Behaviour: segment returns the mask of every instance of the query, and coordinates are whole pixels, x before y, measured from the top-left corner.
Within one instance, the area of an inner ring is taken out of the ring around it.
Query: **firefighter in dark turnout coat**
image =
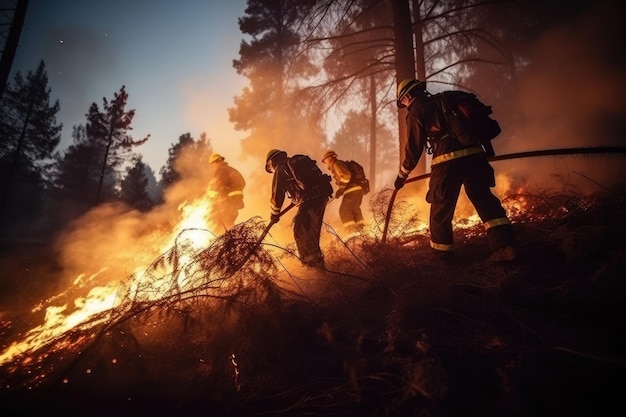
[[[492,253],[490,260],[496,262],[511,261],[515,259],[514,234],[501,202],[490,190],[495,186],[495,174],[481,145],[466,147],[446,132],[443,115],[432,97],[426,90],[426,83],[415,79],[403,80],[398,86],[397,104],[399,108],[408,108],[407,121],[408,136],[405,151],[405,155],[394,184],[396,190],[402,188],[411,171],[415,168],[424,150],[432,154],[431,175],[426,200],[431,204],[429,225],[430,229],[430,246],[445,260],[451,260],[454,253],[452,220],[462,185],[467,196],[475,208],[484,225]]]
[[[350,233],[359,232],[363,230],[365,223],[361,208],[363,198],[365,191],[362,184],[358,183],[349,167],[347,162],[337,158],[337,154],[333,151],[329,150],[322,156],[322,161],[331,173],[337,187],[335,194],[335,199],[342,198],[339,210],[340,218],[346,231]]]
[[[309,190],[300,190],[296,185],[295,179],[288,165],[289,158],[286,152],[278,149],[271,149],[267,155],[265,169],[267,173],[273,173],[272,187],[270,203],[271,207],[271,220],[277,223],[286,196],[289,196],[294,204],[298,205],[298,210],[293,219],[293,226],[294,238],[301,262],[307,265],[318,267],[324,267],[324,257],[320,247],[321,229],[326,206],[333,192],[330,182],[330,178]]]
[[[209,189],[216,193],[212,209],[212,221],[214,225],[216,233],[223,233],[234,226],[239,210],[244,208],[243,193],[246,183],[245,179],[239,171],[228,164],[222,155],[215,153],[209,157],[209,163],[212,171],[212,175],[209,185]]]

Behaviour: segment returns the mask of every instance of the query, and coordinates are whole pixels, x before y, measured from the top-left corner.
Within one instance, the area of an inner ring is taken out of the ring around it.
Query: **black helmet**
[[[284,154],[285,158],[287,156],[286,152],[278,149],[272,149],[267,153],[266,160],[265,169],[267,173],[272,173],[269,163],[276,157],[279,155]]]
[[[398,84],[397,91],[397,99],[396,103],[399,108],[407,107],[400,102],[415,89],[425,90],[427,84],[416,79],[405,79]]]

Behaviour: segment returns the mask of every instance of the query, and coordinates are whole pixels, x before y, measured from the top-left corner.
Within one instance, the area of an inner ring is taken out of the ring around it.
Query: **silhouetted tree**
[[[319,38],[310,41],[311,45],[321,42],[329,44],[329,52],[324,58],[324,68],[328,78],[328,82],[317,87],[318,93],[326,96],[330,99],[329,107],[334,106],[339,118],[345,118],[343,124],[344,135],[334,136],[335,148],[340,145],[341,137],[350,138],[350,132],[345,132],[347,117],[354,119],[355,112],[362,116],[369,112],[369,118],[361,118],[360,125],[350,124],[359,130],[354,134],[362,137],[363,133],[367,133],[367,139],[360,144],[363,152],[354,150],[359,154],[359,160],[366,168],[371,178],[376,178],[376,158],[381,152],[377,138],[377,133],[386,120],[397,115],[394,108],[392,113],[384,100],[388,90],[388,79],[395,74],[392,31],[393,17],[388,3],[377,0],[363,0],[349,4],[345,2],[336,2],[335,7],[339,9],[332,14],[340,17],[337,23],[319,31]],[[368,127],[368,132],[363,132],[363,127]]]
[[[200,135],[200,139],[196,140],[187,132],[179,137],[178,142],[171,145],[168,151],[169,155],[165,165],[160,170],[161,179],[159,183],[160,184],[161,198],[158,202],[162,202],[164,192],[171,187],[183,179],[193,179],[202,183],[208,182],[207,174],[208,170],[204,169],[208,164],[208,160],[213,151],[212,145],[210,140],[204,132]]]
[[[128,205],[141,211],[147,211],[154,205],[148,193],[148,179],[146,176],[146,166],[142,161],[141,155],[134,158],[135,164],[127,168],[126,175],[122,180],[120,186],[120,200]]]
[[[128,132],[132,129],[131,124],[135,114],[135,109],[126,110],[128,95],[123,85],[110,101],[103,97],[102,111],[96,103],[92,103],[87,114],[86,135],[95,140],[100,141],[105,145],[104,157],[101,162],[100,177],[96,193],[96,202],[100,201],[102,197],[101,191],[107,168],[118,168],[123,162],[128,160],[131,149],[146,142],[150,135],[136,142]]]
[[[311,62],[309,54],[305,52],[301,39],[297,32],[303,22],[303,18],[317,1],[257,0],[249,0],[244,17],[239,18],[239,26],[242,33],[249,36],[249,40],[242,41],[239,52],[239,59],[233,60],[233,65],[237,72],[249,79],[249,84],[235,100],[235,106],[229,109],[230,120],[234,123],[235,129],[248,132],[248,136],[242,140],[243,153],[264,157],[269,148],[280,148],[290,151],[304,151],[315,154],[319,154],[324,135],[320,127],[320,120],[316,117],[311,117],[309,112],[315,109],[310,97],[303,93],[295,94],[299,91],[298,82],[316,73],[317,69]]]
[[[60,108],[58,100],[51,104],[47,73],[44,62],[42,60],[34,73],[29,71],[25,79],[19,71],[8,86],[0,103],[0,175],[0,219],[9,214],[23,218],[34,215],[41,207],[41,192],[47,187],[44,172],[54,150],[60,141],[61,124],[57,123],[56,116]],[[6,209],[11,207],[10,214]]]
[[[164,166],[160,170],[160,188],[165,189],[169,187],[180,180],[180,174],[175,167],[175,162],[185,147],[192,145],[195,141],[189,132],[179,135],[178,142],[171,144],[168,150],[168,158]]]
[[[58,208],[54,211],[58,221],[64,223],[83,214],[95,205],[94,194],[100,182],[101,163],[105,155],[105,144],[93,137],[88,136],[84,125],[73,126],[72,136],[73,142],[66,149],[58,152],[54,156],[55,162],[53,172],[54,193],[53,198]],[[105,180],[103,184],[103,194],[110,196],[115,195],[116,173],[112,167],[108,166],[105,172]]]
[[[14,8],[3,4],[1,12],[5,15],[10,9],[14,11],[7,37],[3,32],[3,36],[6,40],[4,47],[0,56],[0,100],[3,96],[12,66],[16,51],[18,47],[21,34],[28,6],[28,0],[16,0]]]
[[[160,194],[159,185],[155,175],[155,172],[149,164],[144,163],[145,167],[144,173],[148,181],[147,186],[147,191],[153,204],[160,201]]]

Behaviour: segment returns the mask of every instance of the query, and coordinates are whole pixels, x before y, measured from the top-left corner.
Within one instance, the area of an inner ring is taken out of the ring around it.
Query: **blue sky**
[[[64,125],[60,150],[71,144],[72,125],[85,124],[85,114],[93,101],[101,106],[103,97],[110,99],[124,84],[129,95],[128,109],[136,109],[132,134],[136,140],[151,134],[150,141],[136,149],[157,174],[167,159],[167,149],[184,133],[188,132],[197,139],[205,131],[216,150],[232,160],[238,156],[240,139],[245,133],[234,131],[228,120],[227,108],[233,106],[233,99],[248,82],[245,78],[238,75],[232,66],[232,60],[238,58],[239,45],[244,36],[239,31],[237,19],[244,14],[246,0],[213,1],[193,0],[170,1],[160,0],[30,0],[10,80],[18,69],[24,74],[35,70],[40,60],[45,61],[53,100],[58,99],[62,108],[56,119]]]

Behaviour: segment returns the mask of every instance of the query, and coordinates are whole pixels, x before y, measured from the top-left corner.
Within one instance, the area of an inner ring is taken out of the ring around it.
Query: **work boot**
[[[443,264],[450,265],[454,264],[455,256],[455,252],[453,251],[443,251],[439,250],[431,249],[431,252],[436,260],[441,263]]]
[[[505,262],[509,262],[513,261],[517,258],[515,247],[512,245],[505,245],[495,250],[488,260],[491,262],[498,263]]]

